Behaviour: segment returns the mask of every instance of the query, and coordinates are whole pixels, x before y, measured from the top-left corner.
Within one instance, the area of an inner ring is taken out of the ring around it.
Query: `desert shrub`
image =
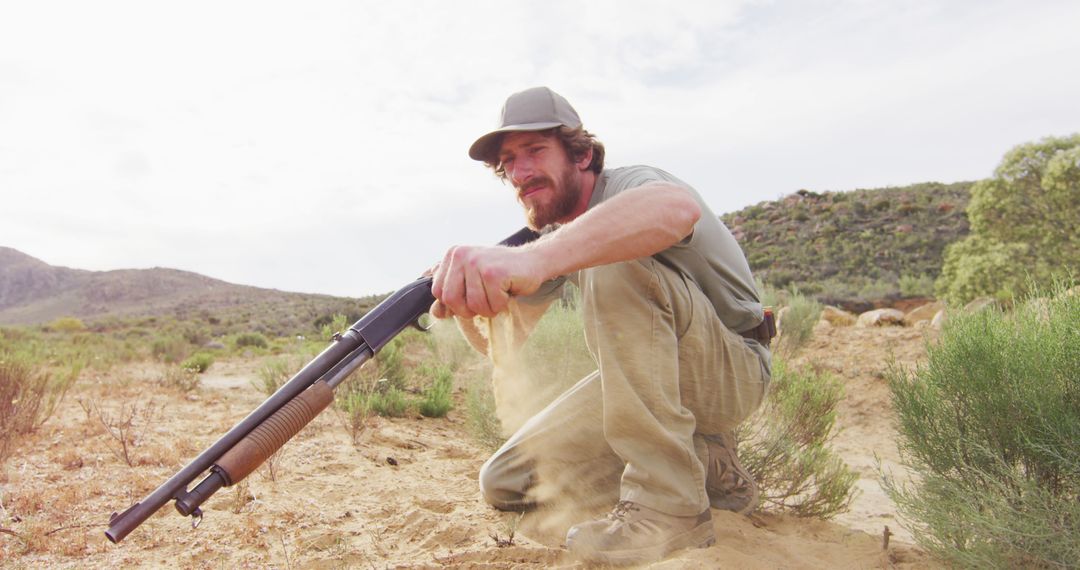
[[[80,332],[86,330],[86,326],[80,319],[73,317],[61,317],[49,323],[48,328],[55,331],[62,332]]]
[[[371,410],[368,404],[368,394],[358,391],[344,391],[335,398],[335,406],[343,415],[344,420],[343,424],[349,434],[354,445],[358,443],[360,436],[366,428],[366,422]]]
[[[367,397],[367,405],[369,410],[381,416],[390,417],[404,417],[410,408],[410,404],[404,391],[395,386],[390,385],[385,387],[385,389],[376,389]]]
[[[350,324],[347,315],[341,314],[334,314],[328,323],[320,325],[320,336],[323,341],[328,342],[332,339],[335,334],[344,332]]]
[[[530,384],[526,391],[534,401],[533,412],[537,412],[545,405],[585,376],[598,368],[585,343],[583,320],[575,292],[568,302],[555,302],[538,322],[521,350],[523,369],[528,371]]]
[[[262,334],[256,333],[244,333],[237,336],[234,343],[237,348],[253,347],[254,348],[267,348],[269,344],[266,338]]]
[[[493,451],[499,448],[506,439],[500,422],[496,414],[496,406],[491,384],[486,375],[478,374],[469,378],[466,385],[466,425],[473,439],[486,448]]]
[[[167,336],[156,339],[151,346],[151,352],[154,357],[166,363],[170,364],[179,362],[186,358],[190,351],[191,347],[183,338],[174,336]]]
[[[212,365],[214,358],[212,354],[204,352],[199,352],[187,358],[181,363],[180,367],[187,370],[191,370],[197,373],[203,373]]]
[[[755,284],[759,295],[759,299],[762,305],[766,307],[777,307],[781,304],[781,299],[777,290],[758,278],[755,278]]]
[[[822,305],[816,301],[800,293],[796,287],[787,292],[783,303],[786,308],[780,323],[780,333],[772,346],[774,352],[785,357],[790,357],[796,354],[811,338],[813,334],[813,329],[820,317],[822,309]]]
[[[273,394],[295,374],[302,368],[307,359],[302,356],[285,356],[271,359],[264,363],[258,371],[258,380],[253,382],[255,387],[268,396]]]
[[[448,366],[454,371],[461,369],[464,364],[478,360],[480,356],[468,343],[458,329],[453,319],[443,319],[435,322],[429,332],[434,354],[438,361]]]
[[[197,389],[201,382],[198,371],[196,369],[179,366],[177,367],[168,367],[159,380],[159,385],[185,393],[193,391]]]
[[[740,441],[739,457],[758,483],[762,492],[763,509],[791,512],[798,516],[828,518],[844,512],[850,505],[857,476],[829,447],[836,416],[836,408],[843,397],[843,387],[840,381],[829,374],[816,372],[811,369],[791,370],[780,358],[774,358],[772,364],[772,381],[768,399],[749,421],[741,425],[736,435]]]
[[[909,275],[902,275],[899,279],[899,289],[901,297],[931,297],[934,293],[934,277],[924,273],[916,277]]]
[[[869,301],[889,298],[897,296],[900,292],[896,276],[886,276],[879,279],[865,281],[859,288],[856,299]]]
[[[187,324],[181,328],[180,334],[187,343],[194,346],[200,346],[208,342],[211,337],[209,330],[204,326],[189,324]]]
[[[386,344],[378,353],[375,357],[375,360],[379,377],[386,380],[392,386],[400,390],[404,389],[406,382],[406,371],[403,359],[403,351],[402,347],[404,342],[401,335],[399,335]]]
[[[140,460],[135,455],[135,450],[143,444],[145,436],[156,423],[156,419],[164,407],[158,405],[150,399],[142,403],[134,402],[128,403],[124,401],[118,409],[110,411],[103,408],[97,402],[78,400],[88,418],[96,417],[110,438],[109,446],[116,456],[124,461],[129,467],[133,467]]]
[[[23,356],[0,351],[0,463],[4,460],[16,438],[34,431],[50,417],[73,383],[79,372],[79,368],[73,368],[69,374],[55,375],[48,374],[43,366]]]
[[[453,388],[452,373],[449,367],[442,365],[426,365],[421,367],[420,372],[422,376],[430,378],[430,384],[423,392],[422,397],[418,404],[418,410],[425,417],[444,417],[452,407],[451,393]]]
[[[1050,298],[1031,298],[1008,313],[994,307],[968,314],[958,314],[946,321],[938,343],[927,345],[927,363],[912,370],[895,368],[888,373],[901,436],[899,443],[905,464],[918,475],[917,482],[905,486],[886,477],[886,486],[920,545],[952,564],[975,568],[1039,567],[1052,568],[1074,567],[1080,558],[1080,408],[1080,376],[1075,372],[1080,353],[1080,295],[1063,293],[1060,285]]]

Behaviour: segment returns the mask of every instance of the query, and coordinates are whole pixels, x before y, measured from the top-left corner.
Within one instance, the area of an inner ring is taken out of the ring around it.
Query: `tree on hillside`
[[[947,248],[941,275],[936,285],[939,295],[951,303],[960,304],[980,296],[990,296],[1007,301],[1026,291],[1029,281],[1048,283],[1053,275],[1063,275],[1080,267],[1080,242],[1076,228],[1080,215],[1080,133],[1067,137],[1052,137],[1015,147],[1006,154],[992,177],[974,184],[967,212],[971,227],[969,236]]]

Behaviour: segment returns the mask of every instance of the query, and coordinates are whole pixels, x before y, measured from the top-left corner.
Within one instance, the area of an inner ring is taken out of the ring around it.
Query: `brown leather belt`
[[[753,328],[739,333],[743,337],[757,341],[763,346],[768,347],[770,343],[771,339],[775,337],[777,333],[774,315],[772,309],[764,309],[764,317],[761,323],[757,326]]]

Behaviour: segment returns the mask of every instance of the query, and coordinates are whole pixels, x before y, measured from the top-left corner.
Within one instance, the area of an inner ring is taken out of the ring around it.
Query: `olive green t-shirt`
[[[664,171],[645,165],[603,170],[596,181],[589,205],[589,209],[625,190],[653,182],[667,182],[686,188],[700,205],[702,214],[688,238],[654,255],[657,260],[681,273],[700,288],[711,302],[722,323],[732,331],[743,332],[756,326],[763,320],[763,310],[747,260],[734,237],[691,186]],[[557,292],[565,280],[561,278],[542,286],[538,296],[547,297]]]

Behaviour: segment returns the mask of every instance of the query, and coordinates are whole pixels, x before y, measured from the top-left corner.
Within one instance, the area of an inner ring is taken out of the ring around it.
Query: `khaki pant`
[[[523,425],[480,469],[480,486],[486,500],[499,509],[518,510],[565,499],[581,507],[612,506],[617,499],[632,501],[675,516],[698,515],[710,506],[705,491],[707,451],[701,435],[731,431],[761,404],[769,382],[767,351],[759,355],[744,338],[723,326],[701,289],[652,257],[583,270],[580,274],[586,342],[600,369],[573,386]]]

